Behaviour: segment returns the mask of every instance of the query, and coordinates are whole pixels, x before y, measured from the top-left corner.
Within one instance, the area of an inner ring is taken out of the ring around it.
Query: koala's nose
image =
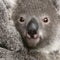
[[[38,30],[39,25],[38,27],[38,21],[37,23],[36,19],[32,18],[27,25],[27,29],[28,33],[31,37],[33,37],[35,33],[36,35]]]

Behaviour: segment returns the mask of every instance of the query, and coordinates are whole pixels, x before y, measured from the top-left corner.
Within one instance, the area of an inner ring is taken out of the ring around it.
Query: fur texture
[[[6,50],[7,51],[6,55],[7,54],[6,58],[7,56],[6,60],[10,59],[11,60],[60,60],[60,18],[58,13],[57,13],[59,10],[59,2],[56,0],[35,0],[37,1],[33,0],[28,0],[30,1],[26,0],[18,0],[16,1],[12,0],[14,1],[10,0],[0,0],[0,47],[4,48],[1,50],[5,51],[5,50],[6,49],[13,50],[13,52],[11,51],[9,51],[9,54],[7,50]],[[37,19],[38,24],[42,23],[39,21],[41,21],[40,19],[44,18],[46,15],[50,21],[50,22],[45,28],[45,25],[42,26],[44,26],[42,30],[40,30],[39,31],[39,35],[41,35],[43,39],[43,43],[42,41],[40,46],[40,44],[38,44],[38,49],[31,49],[27,50],[26,48],[27,47],[22,45],[24,44],[23,41],[25,39],[24,36],[23,32],[26,32],[26,25],[28,24],[29,20],[32,16]],[[27,20],[24,21],[26,21],[24,25],[20,24],[20,22],[18,21],[21,15],[23,17]],[[44,37],[47,37],[47,41],[46,41]],[[43,31],[44,30],[45,33],[42,33]],[[20,38],[23,37],[24,39],[22,39]],[[45,34],[47,33],[48,32],[48,34]],[[38,17],[39,15],[39,19]],[[47,31],[46,33],[46,29]],[[21,37],[20,36],[21,34]],[[51,38],[48,38],[49,37]],[[47,43],[48,42],[50,43]]]
[[[14,21],[13,23],[12,18],[11,20],[8,12],[10,10],[7,9],[5,3],[4,5],[5,2],[1,0],[0,1],[0,47],[2,47],[10,50],[14,50],[19,49],[21,43],[19,41],[20,37],[18,32],[17,31],[14,26]],[[7,2],[6,1],[6,3],[7,3]],[[10,7],[10,9],[11,9],[11,8]]]

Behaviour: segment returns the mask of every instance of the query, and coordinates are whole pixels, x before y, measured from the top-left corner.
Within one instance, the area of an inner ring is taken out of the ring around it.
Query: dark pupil
[[[46,18],[44,18],[44,22],[48,22],[48,19]]]
[[[23,22],[24,22],[24,21],[23,17],[20,17],[20,21]]]

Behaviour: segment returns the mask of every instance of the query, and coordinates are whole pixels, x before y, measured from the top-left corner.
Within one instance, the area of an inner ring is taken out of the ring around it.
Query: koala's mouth
[[[40,40],[40,38],[38,34],[34,34],[34,36],[30,36],[27,32],[26,39],[26,40],[28,47],[33,48],[35,48],[39,42]]]
[[[32,39],[37,39],[39,37],[38,34],[31,35],[31,37],[27,32],[27,38]]]

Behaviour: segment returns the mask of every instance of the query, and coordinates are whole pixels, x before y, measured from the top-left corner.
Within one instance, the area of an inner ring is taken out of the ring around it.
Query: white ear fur
[[[60,16],[60,0],[56,0],[57,5],[57,9],[59,10],[57,12]]]
[[[51,0],[55,6],[57,11],[58,15],[60,15],[60,0]]]
[[[5,5],[7,9],[7,13],[9,14],[9,18],[11,19],[13,9],[16,5],[16,1],[18,0],[3,0],[3,2]]]
[[[7,8],[11,8],[15,6],[16,2],[16,0],[3,0],[3,1]]]

